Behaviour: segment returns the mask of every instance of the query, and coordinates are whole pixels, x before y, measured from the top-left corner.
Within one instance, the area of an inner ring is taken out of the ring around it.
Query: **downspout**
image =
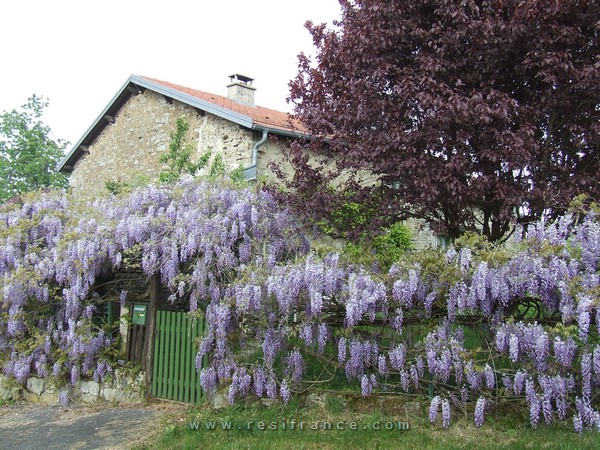
[[[257,175],[258,149],[267,141],[269,132],[266,128],[262,130],[262,136],[260,140],[254,144],[252,151],[252,160],[249,166],[244,168],[244,178],[246,181],[255,180]]]

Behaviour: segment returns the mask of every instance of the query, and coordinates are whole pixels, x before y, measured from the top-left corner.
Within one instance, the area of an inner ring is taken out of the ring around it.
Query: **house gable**
[[[61,163],[58,169],[71,173],[71,184],[75,194],[95,195],[104,191],[106,181],[128,181],[138,176],[152,180],[156,178],[163,167],[158,162],[161,154],[167,151],[170,140],[170,134],[175,128],[175,122],[178,117],[185,116],[190,126],[190,138],[196,150],[195,158],[209,149],[215,154],[220,153],[227,168],[232,170],[241,166],[250,169],[249,173],[254,174],[257,166],[264,167],[264,161],[256,160],[258,145],[265,136],[274,135],[297,138],[306,136],[305,130],[286,113],[251,105],[239,103],[227,98],[144,77],[131,76],[96,120]],[[286,146],[284,139],[274,143],[266,139],[263,149],[269,152],[268,161],[279,159]]]

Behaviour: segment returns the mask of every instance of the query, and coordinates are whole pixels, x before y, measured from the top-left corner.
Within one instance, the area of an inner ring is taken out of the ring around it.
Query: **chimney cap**
[[[236,82],[244,84],[250,86],[254,80],[253,78],[244,75],[238,74],[233,74],[229,76],[232,84]]]

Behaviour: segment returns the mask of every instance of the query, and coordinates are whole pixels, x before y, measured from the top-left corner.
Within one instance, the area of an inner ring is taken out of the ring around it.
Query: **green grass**
[[[447,430],[442,429],[439,423],[431,424],[426,420],[428,402],[403,403],[397,399],[371,397],[366,399],[358,397],[346,401],[343,397],[323,397],[315,396],[309,406],[292,401],[287,406],[277,403],[267,407],[258,402],[250,405],[238,405],[222,410],[215,410],[202,406],[191,410],[173,424],[164,424],[162,432],[152,442],[135,448],[139,450],[162,449],[320,449],[469,449],[473,448],[494,449],[600,449],[600,433],[587,431],[580,435],[574,432],[570,422],[551,426],[539,425],[535,430],[528,426],[526,416],[513,412],[507,416],[487,417],[484,425],[478,430],[474,425],[471,417],[459,417],[456,411],[451,427]],[[409,422],[410,429],[406,430],[398,429],[386,430],[385,425]],[[189,422],[196,422],[200,429],[190,429]],[[323,430],[327,423],[331,423],[332,429]],[[230,431],[222,428],[231,422]],[[295,419],[295,427],[291,429],[291,419]],[[339,421],[344,429],[335,429]],[[350,429],[354,422],[356,429]],[[316,426],[320,430],[310,430]],[[258,429],[263,423],[264,429]],[[374,429],[373,425],[383,429]],[[304,423],[301,431],[300,422]]]

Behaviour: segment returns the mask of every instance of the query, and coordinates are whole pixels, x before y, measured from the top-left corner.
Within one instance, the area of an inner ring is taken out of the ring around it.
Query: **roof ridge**
[[[143,75],[137,75],[141,78],[181,92],[230,110],[247,116],[252,119],[254,123],[263,126],[271,126],[277,129],[287,130],[302,133],[306,133],[306,128],[296,119],[292,113],[282,111],[259,105],[249,105],[237,102],[224,96],[166,81]]]

